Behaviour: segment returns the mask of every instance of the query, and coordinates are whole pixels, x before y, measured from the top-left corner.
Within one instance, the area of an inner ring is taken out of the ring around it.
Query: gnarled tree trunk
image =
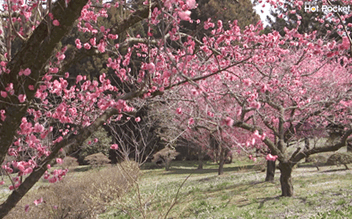
[[[280,180],[281,188],[282,192],[282,196],[290,197],[293,196],[293,192],[292,175],[291,177],[293,167],[290,163],[280,162],[279,167],[281,173]]]
[[[267,160],[267,165],[266,176],[265,181],[269,181],[270,182],[274,181],[275,171],[276,167],[275,163],[277,162],[273,161]]]

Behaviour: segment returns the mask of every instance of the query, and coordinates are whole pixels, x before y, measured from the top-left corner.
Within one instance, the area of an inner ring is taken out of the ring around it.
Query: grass
[[[204,163],[204,170],[197,170],[197,163],[188,161],[180,162],[173,162],[169,172],[162,169],[151,169],[147,166],[141,171],[143,176],[129,189],[125,195],[115,195],[113,199],[98,199],[99,208],[99,219],[160,218],[284,218],[352,218],[352,170],[346,170],[342,167],[330,166],[323,166],[319,172],[312,166],[296,167],[293,172],[294,197],[280,197],[279,171],[276,171],[275,182],[264,182],[265,173],[256,171],[255,164],[247,159],[240,159],[231,164],[225,165],[223,175],[217,176],[217,165],[210,162]],[[56,187],[61,189],[60,196],[64,196],[65,188],[76,185],[81,182],[90,190],[89,184],[81,180],[87,178],[91,181],[97,178],[96,174],[106,174],[104,169],[95,169],[79,167],[74,171],[69,172],[65,187]],[[56,185],[39,182],[26,199],[25,203],[31,203],[44,189],[53,190],[49,187]],[[112,180],[108,180],[100,187],[106,195],[110,195],[113,187],[125,184],[121,182],[117,183],[115,176],[111,170],[107,170]],[[8,193],[0,191],[0,196],[4,198]],[[101,194],[92,190],[91,195]],[[22,205],[18,211],[23,211]],[[35,209],[32,203],[31,209]],[[88,189],[85,194],[90,193]],[[41,208],[46,207],[42,204]]]
[[[295,197],[280,197],[279,171],[277,172],[274,183],[264,182],[265,173],[257,172],[252,169],[253,163],[246,161],[242,161],[224,166],[225,175],[217,176],[217,165],[210,163],[206,163],[203,170],[196,170],[197,163],[193,162],[173,162],[170,172],[161,169],[143,170],[143,175],[139,182],[141,194],[144,194],[141,201],[148,204],[144,206],[145,218],[163,218],[171,203],[181,183],[190,173],[192,174],[180,190],[177,203],[166,218],[349,218],[352,214],[352,171],[346,171],[341,168],[333,166],[325,166],[318,172],[315,167],[296,168],[293,173],[293,180],[295,193]],[[138,214],[122,217],[121,205],[111,207],[107,213],[100,215],[100,218],[142,218]],[[134,204],[137,200],[131,200],[130,210]]]

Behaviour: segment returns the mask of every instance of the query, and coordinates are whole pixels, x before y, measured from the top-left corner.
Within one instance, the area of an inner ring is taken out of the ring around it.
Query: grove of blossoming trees
[[[5,41],[2,56],[0,78],[0,161],[3,171],[12,179],[11,194],[0,206],[0,218],[4,217],[34,185],[42,176],[50,182],[60,181],[64,176],[67,170],[50,171],[51,165],[62,160],[56,157],[63,148],[80,146],[99,126],[134,114],[133,101],[139,101],[168,93],[194,99],[194,105],[190,104],[187,109],[189,131],[196,124],[210,127],[221,141],[231,142],[228,147],[246,148],[251,147],[268,147],[273,154],[277,155],[280,163],[282,196],[292,196],[293,192],[291,180],[292,167],[301,159],[311,154],[336,150],[345,145],[352,132],[350,125],[350,109],[351,105],[350,88],[351,84],[350,67],[350,58],[345,56],[350,48],[350,39],[345,36],[341,42],[330,42],[315,38],[314,33],[301,35],[294,30],[287,30],[284,38],[276,32],[265,35],[261,35],[262,23],[240,30],[235,20],[229,24],[229,29],[223,29],[222,21],[213,22],[209,20],[204,23],[204,28],[211,30],[211,36],[197,39],[180,32],[179,24],[181,20],[193,22],[190,17],[191,10],[197,7],[195,0],[146,0],[140,10],[134,10],[119,2],[106,2],[85,0],[36,1],[9,0],[3,5],[2,30]],[[67,69],[77,61],[82,54],[107,54],[106,66],[112,69],[121,82],[132,85],[133,89],[127,92],[117,88],[104,73],[96,80],[80,75],[72,79]],[[324,130],[331,123],[345,126],[344,132],[338,143],[318,148],[288,150],[286,145],[314,129]],[[117,37],[138,22],[144,22],[149,30],[146,38],[128,36],[125,43],[116,43]],[[112,7],[119,7],[129,12],[129,16],[110,26],[97,26],[98,21],[108,18],[107,10]],[[74,25],[90,39],[86,41],[77,38],[74,45],[61,45],[60,40],[69,33]],[[143,59],[137,72],[133,72],[129,65],[133,54]],[[11,54],[14,40],[21,40],[19,52]],[[6,155],[13,157],[13,162],[4,162]],[[159,38],[154,37],[152,30],[158,29]],[[125,47],[127,53],[123,55],[118,49]],[[9,176],[13,171],[18,171],[18,177]],[[345,34],[349,34],[347,26],[343,26]],[[297,0],[297,8],[303,5]],[[115,150],[118,145],[111,145]],[[75,83],[67,83],[73,79]],[[196,117],[191,114],[197,112]]]

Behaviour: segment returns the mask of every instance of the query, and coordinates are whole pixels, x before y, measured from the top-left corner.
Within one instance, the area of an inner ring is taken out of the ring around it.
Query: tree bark
[[[275,172],[276,166],[275,161],[269,161],[268,159],[267,164],[266,176],[265,181],[270,182],[274,181]]]
[[[203,163],[204,155],[201,150],[199,150],[198,155],[198,165],[197,169],[203,169]]]
[[[350,142],[348,142],[347,145],[347,152],[352,152],[352,143]]]
[[[293,196],[293,192],[292,175],[291,177],[292,171],[292,165],[288,163],[286,163],[280,162],[279,167],[281,173],[280,180],[281,188],[282,192],[282,196],[287,197],[291,197]]]
[[[224,165],[224,160],[222,156],[220,159],[218,171],[218,175],[222,175],[224,171],[223,169]]]

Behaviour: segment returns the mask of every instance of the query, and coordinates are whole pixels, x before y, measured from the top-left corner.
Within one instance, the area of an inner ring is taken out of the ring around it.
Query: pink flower
[[[26,99],[26,95],[24,94],[20,94],[18,97],[20,103],[23,103]]]
[[[56,162],[59,164],[62,164],[63,162],[64,161],[60,158],[56,158]]]
[[[98,142],[98,138],[94,138],[94,142],[97,143]]]
[[[191,11],[187,10],[188,11],[179,11],[178,14],[181,20],[189,21],[191,20],[190,15],[191,15]]]
[[[193,125],[194,123],[194,119],[192,118],[190,118],[188,122],[189,125]]]
[[[65,76],[63,77],[68,78],[69,76],[69,72],[65,72]]]
[[[0,92],[2,97],[5,98],[7,97],[7,92],[6,91],[2,91]]]
[[[105,51],[105,44],[102,40],[98,45],[97,47],[98,47],[99,52],[104,53]]]
[[[265,160],[272,161],[277,161],[275,160],[279,157],[276,155],[274,155],[268,154],[265,158],[267,159]]]
[[[25,206],[25,212],[28,212],[29,210],[29,205],[27,203]]]
[[[88,43],[85,43],[84,46],[85,49],[89,50],[91,47],[92,46]]]
[[[196,1],[194,0],[187,0],[186,3],[186,5],[190,8],[188,9],[192,9],[195,8],[196,4]]]
[[[243,81],[246,86],[250,86],[252,84],[252,80],[248,78],[244,79]]]
[[[43,198],[42,197],[38,199],[33,202],[36,206],[43,202]]]
[[[141,121],[141,119],[142,118],[139,117],[135,118],[135,122],[137,122],[137,123]]]
[[[28,68],[26,68],[23,72],[23,73],[25,76],[29,76],[31,74],[31,70]]]
[[[182,114],[182,109],[181,108],[177,108],[176,111],[177,114]]]
[[[110,148],[110,149],[117,150],[118,149],[118,145],[116,144],[112,144]]]
[[[58,181],[59,180],[55,177],[50,178],[49,181],[48,179],[49,183],[54,183]]]
[[[54,20],[53,23],[54,26],[59,26],[60,24],[58,20]]]
[[[231,127],[233,126],[234,120],[232,118],[228,117],[225,119],[226,124]]]
[[[78,83],[83,80],[83,77],[80,75],[78,75],[76,79],[76,83]]]
[[[5,182],[4,181],[0,181],[0,185],[3,185]]]
[[[76,39],[75,41],[76,47],[77,49],[81,49],[82,47],[80,39]]]
[[[34,90],[34,85],[28,85],[28,89],[30,90]]]

